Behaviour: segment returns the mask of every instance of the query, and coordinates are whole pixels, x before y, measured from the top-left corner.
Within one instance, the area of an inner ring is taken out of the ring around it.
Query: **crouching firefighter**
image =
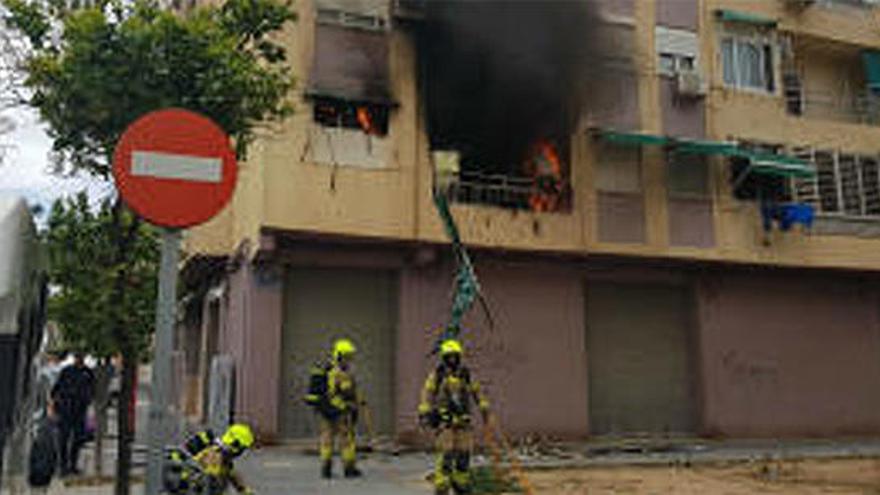
[[[334,445],[338,440],[343,466],[343,473],[346,478],[360,477],[363,473],[356,467],[356,427],[360,408],[365,407],[366,402],[358,390],[352,368],[356,348],[349,339],[339,339],[334,344],[330,363],[321,363],[312,369],[308,394],[306,398],[306,403],[313,407],[318,417],[320,433],[319,449],[321,464],[321,476],[327,480],[333,477],[332,459],[334,452]]]
[[[436,452],[434,480],[435,494],[446,495],[451,487],[456,494],[465,494],[471,491],[470,459],[474,444],[471,410],[474,402],[478,407],[484,424],[488,421],[489,403],[481,391],[479,384],[470,374],[469,369],[462,364],[463,349],[460,342],[453,339],[443,341],[440,347],[440,362],[435,371],[430,374],[425,382],[419,406],[419,418],[421,425],[435,431],[435,448]]]
[[[225,493],[228,485],[232,485],[239,493],[250,495],[254,492],[246,486],[234,468],[234,461],[254,446],[254,435],[249,426],[242,424],[232,424],[221,437],[216,437],[211,430],[204,430],[190,436],[182,445],[167,452],[163,470],[163,483],[166,491],[171,494],[202,493],[217,495]]]

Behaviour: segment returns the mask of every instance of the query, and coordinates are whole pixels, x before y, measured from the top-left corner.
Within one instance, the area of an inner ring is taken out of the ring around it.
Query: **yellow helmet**
[[[244,424],[232,424],[221,438],[222,443],[230,448],[236,453],[240,453],[253,447],[254,441],[254,435],[250,427]]]
[[[459,341],[454,339],[447,339],[441,343],[440,350],[440,355],[445,356],[453,354],[463,354],[463,347]]]
[[[356,348],[352,342],[349,339],[343,338],[338,340],[334,343],[333,350],[333,355],[334,359],[338,359],[343,356],[347,356],[352,355],[356,352]]]

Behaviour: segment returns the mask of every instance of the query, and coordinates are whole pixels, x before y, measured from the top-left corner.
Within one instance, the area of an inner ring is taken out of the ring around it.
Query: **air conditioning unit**
[[[681,97],[697,98],[705,96],[706,92],[706,88],[701,74],[695,70],[685,70],[676,72],[676,94]]]

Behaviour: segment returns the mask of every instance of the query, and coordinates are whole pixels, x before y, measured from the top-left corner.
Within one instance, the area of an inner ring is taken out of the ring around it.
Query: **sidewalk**
[[[625,440],[597,442],[565,446],[542,454],[537,450],[521,456],[521,461],[530,469],[546,470],[550,469],[581,470],[598,473],[628,467],[637,477],[639,473],[668,469],[700,471],[710,466],[755,465],[768,460],[777,461],[804,459],[837,459],[860,458],[880,459],[880,440],[836,441],[809,440],[801,441],[727,441],[685,440],[661,442]],[[413,495],[432,493],[425,477],[433,461],[427,453],[409,453],[397,456],[384,453],[371,454],[360,463],[366,474],[365,478],[351,481],[338,477],[328,482],[319,478],[317,457],[303,453],[301,447],[282,446],[262,449],[249,454],[239,462],[240,470],[247,483],[261,495]],[[112,493],[112,485],[94,487],[68,486],[56,483],[47,495],[108,495]],[[132,494],[143,495],[143,485],[136,485]],[[478,464],[486,460],[478,456],[474,461]]]

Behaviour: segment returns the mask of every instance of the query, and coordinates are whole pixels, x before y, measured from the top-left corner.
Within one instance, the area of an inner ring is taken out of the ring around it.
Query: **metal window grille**
[[[817,176],[808,178],[795,178],[791,180],[790,187],[792,200],[813,205],[819,213],[830,215],[842,215],[854,217],[880,217],[880,157],[869,155],[860,155],[843,153],[832,151],[819,151],[805,147],[789,150],[794,156],[814,163],[817,169]]]

